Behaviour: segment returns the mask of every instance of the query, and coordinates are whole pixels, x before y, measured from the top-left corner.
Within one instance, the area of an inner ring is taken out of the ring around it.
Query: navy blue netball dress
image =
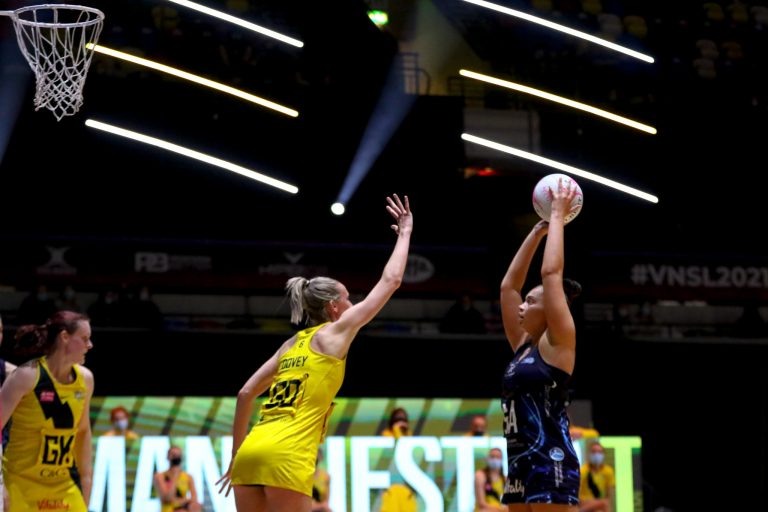
[[[580,471],[578,459],[569,435],[569,423],[566,411],[568,395],[567,386],[570,376],[565,372],[546,363],[535,346],[528,339],[515,353],[503,377],[502,407],[504,415],[504,431],[507,442],[508,472],[502,503],[540,503],[577,505],[580,480]]]

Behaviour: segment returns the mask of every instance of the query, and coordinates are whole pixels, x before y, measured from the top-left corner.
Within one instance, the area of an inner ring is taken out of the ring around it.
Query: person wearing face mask
[[[501,504],[501,500],[504,490],[505,476],[503,472],[503,454],[501,450],[497,448],[493,448],[488,453],[486,461],[486,467],[476,471],[475,478],[475,512],[494,511],[506,511],[507,507]]]
[[[32,358],[20,366],[8,377],[0,392],[2,427],[12,419],[9,440],[3,460],[3,472],[10,503],[10,512],[55,508],[72,512],[86,512],[91,489],[92,473],[92,447],[89,411],[94,387],[93,373],[83,366],[87,352],[92,348],[90,322],[83,314],[67,311],[54,313],[43,325],[21,325],[15,333],[14,354],[21,358]]]
[[[136,300],[131,302],[130,310],[131,322],[132,326],[137,327],[151,329],[160,329],[163,325],[163,316],[157,304],[153,301],[148,286],[142,286],[139,291]]]
[[[43,284],[39,284],[34,291],[25,298],[20,305],[17,313],[16,320],[18,325],[34,324],[38,325],[43,323],[52,315],[57,311],[55,300],[48,291],[47,286]]]
[[[112,289],[108,289],[99,294],[98,298],[88,309],[88,314],[95,326],[106,327],[116,327],[122,325],[125,316],[123,306],[119,303],[117,290]]]
[[[169,450],[167,455],[170,466],[168,470],[156,473],[154,477],[154,484],[155,490],[161,502],[161,512],[174,512],[178,511],[201,512],[201,505],[198,500],[193,478],[186,472],[181,469],[182,457],[182,450],[177,446],[172,446]]]
[[[113,428],[102,435],[107,436],[122,436],[126,438],[126,440],[135,440],[139,438],[139,435],[135,432],[129,429],[130,422],[129,419],[129,413],[127,409],[121,406],[113,408],[110,412],[110,418]]]
[[[487,418],[483,415],[479,414],[472,417],[471,423],[469,431],[465,433],[465,436],[482,437],[489,437],[487,430]]]
[[[461,294],[457,300],[448,310],[442,319],[440,323],[439,329],[441,333],[468,334],[482,334],[486,333],[485,319],[480,311],[475,307],[473,297],[467,292]]]
[[[581,481],[579,495],[581,503],[580,512],[611,512],[615,488],[615,476],[614,469],[605,463],[605,449],[598,441],[589,445],[588,462],[581,467]]]
[[[70,285],[67,284],[56,301],[57,310],[66,310],[78,312],[82,312],[82,308],[79,302],[75,289]]]
[[[391,413],[387,428],[381,432],[381,435],[385,437],[393,437],[397,439],[403,436],[410,436],[412,433],[409,428],[409,423],[407,411],[402,408],[396,408]]]

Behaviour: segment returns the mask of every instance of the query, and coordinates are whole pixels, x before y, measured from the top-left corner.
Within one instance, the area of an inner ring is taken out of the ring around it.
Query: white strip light
[[[648,63],[654,63],[654,58],[650,56],[630,49],[591,35],[526,13],[503,6],[482,0],[464,0],[464,1],[509,15],[531,22],[580,38],[641,60]]]
[[[461,136],[463,140],[536,162],[577,176],[580,176],[653,203],[658,203],[658,197],[598,175],[588,171],[583,170],[534,154],[472,135],[465,133]]]
[[[650,134],[654,135],[658,132],[654,127],[617,115],[595,107],[523,85],[503,80],[486,75],[462,69],[459,71],[460,75],[529,94],[596,115]]]
[[[99,53],[124,60],[169,74],[240,98],[279,112],[292,117],[296,117],[300,114],[295,110],[235,88],[162,64],[146,59],[99,45],[95,45],[88,43],[86,47]]]
[[[260,26],[242,19],[188,0],[168,0],[172,2],[220,19],[278,40],[296,47],[301,48],[305,45],[299,40]]]
[[[293,194],[299,192],[297,187],[221,159],[152,137],[104,123],[90,119],[85,122],[86,126],[104,131],[176,153],[228,170],[243,176],[277,188]]]

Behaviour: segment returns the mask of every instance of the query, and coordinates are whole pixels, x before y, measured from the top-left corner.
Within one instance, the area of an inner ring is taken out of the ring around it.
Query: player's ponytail
[[[294,277],[288,280],[285,287],[291,310],[291,323],[299,325],[307,319],[312,326],[330,320],[324,306],[331,300],[338,300],[340,296],[338,281],[327,277],[315,277],[309,280],[303,277]]]
[[[582,287],[577,281],[567,278],[563,278],[563,286],[566,297],[569,305],[577,298],[581,295]]]
[[[300,324],[304,319],[305,314],[304,309],[302,295],[304,289],[307,285],[309,281],[303,277],[293,277],[288,280],[285,287],[288,298],[291,311],[291,315],[290,319],[293,324]]]
[[[34,358],[49,354],[53,349],[60,332],[65,331],[71,335],[77,330],[81,321],[89,321],[88,317],[82,314],[70,311],[59,311],[53,315],[42,325],[29,324],[20,326],[15,333],[13,352],[16,356],[24,358]]]
[[[20,326],[17,330],[15,334],[14,354],[20,357],[29,358],[39,357],[47,352],[48,340],[46,325],[34,325],[33,324]]]

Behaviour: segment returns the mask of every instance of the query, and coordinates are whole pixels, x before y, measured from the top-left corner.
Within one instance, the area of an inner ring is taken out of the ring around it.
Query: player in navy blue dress
[[[559,182],[557,190],[553,190],[552,211],[549,222],[542,221],[536,224],[518,250],[501,284],[501,302],[504,330],[514,354],[503,378],[502,406],[504,414],[504,431],[507,442],[508,472],[502,503],[508,504],[509,512],[577,512],[580,479],[578,459],[569,435],[569,422],[566,414],[567,385],[574,368],[575,358],[575,326],[568,304],[581,290],[577,282],[563,279],[564,257],[564,220],[575,193],[570,183]],[[542,284],[533,288],[523,299],[521,292],[533,257],[540,243],[547,236],[541,270]]]

